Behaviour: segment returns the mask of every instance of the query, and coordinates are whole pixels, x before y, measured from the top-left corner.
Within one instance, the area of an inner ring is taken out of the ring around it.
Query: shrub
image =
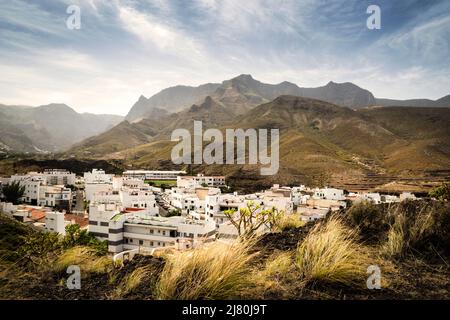
[[[18,251],[20,256],[24,257],[22,258],[33,260],[33,258],[47,258],[51,255],[60,253],[62,249],[61,237],[57,233],[43,232],[37,232],[33,234],[24,238],[24,242]]]
[[[63,244],[64,248],[70,248],[76,246],[89,246],[93,249],[95,249],[98,255],[103,255],[107,253],[107,241],[101,241],[96,238],[85,229],[81,229],[78,224],[70,224],[66,226],[66,233],[63,239]]]
[[[365,284],[366,268],[370,264],[368,260],[368,256],[363,252],[363,248],[356,241],[356,232],[344,226],[343,222],[332,215],[329,220],[315,226],[306,237],[298,246],[295,259],[295,263],[305,284],[312,283],[337,283],[345,285],[360,284]]]
[[[168,258],[157,285],[156,295],[158,299],[228,299],[237,296],[239,290],[245,286],[247,280],[248,270],[248,264],[253,255],[248,252],[254,241],[252,240],[245,241],[237,241],[231,244],[227,244],[222,242],[216,242],[203,247],[183,252],[176,252]]]
[[[405,201],[394,208],[388,213],[394,217],[394,222],[392,223],[388,233],[387,240],[382,246],[381,250],[384,255],[395,258],[400,258],[406,255],[412,249],[422,253],[426,253],[430,247],[437,248],[436,247],[448,250],[450,225],[450,214],[449,207],[444,203],[430,201],[426,202],[409,201]]]
[[[389,224],[386,217],[383,212],[379,206],[367,201],[363,201],[361,202],[355,203],[347,210],[346,214],[346,218],[350,225],[350,226],[358,228],[361,237],[365,240],[378,240],[382,237],[383,233],[389,229]]]
[[[253,203],[255,202],[250,201],[245,208],[241,208],[238,212],[234,209],[224,211],[224,213],[232,224],[236,229],[238,233],[239,237],[250,238],[254,236],[257,231],[261,228],[267,228],[272,231],[276,226],[280,218],[283,213],[274,208],[262,210],[260,205]]]
[[[448,182],[442,184],[442,185],[435,188],[429,193],[430,197],[432,197],[441,200],[450,200],[450,183],[446,183]]]

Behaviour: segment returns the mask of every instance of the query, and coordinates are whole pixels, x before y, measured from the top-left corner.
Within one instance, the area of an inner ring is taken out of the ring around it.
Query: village
[[[323,218],[328,212],[343,209],[356,202],[367,201],[375,204],[400,202],[406,199],[417,199],[414,194],[404,192],[398,196],[371,192],[356,193],[330,187],[312,188],[302,185],[291,187],[274,184],[270,189],[248,194],[239,194],[235,192],[228,192],[225,176],[188,175],[183,171],[162,171],[134,170],[124,171],[122,175],[107,174],[104,170],[96,169],[79,176],[65,170],[52,169],[41,172],[30,172],[0,179],[0,196],[2,187],[14,183],[23,188],[23,194],[17,204],[4,201],[0,202],[0,211],[13,217],[17,220],[46,232],[65,234],[67,225],[76,224],[87,230],[98,239],[107,242],[109,252],[117,259],[129,258],[136,254],[152,254],[156,251],[169,249],[182,250],[199,247],[206,243],[216,241],[233,241],[238,235],[238,230],[230,219],[229,212],[238,212],[253,205],[257,209],[254,213],[263,210],[274,210],[304,222],[312,221]],[[269,230],[263,225],[257,232],[263,233]]]

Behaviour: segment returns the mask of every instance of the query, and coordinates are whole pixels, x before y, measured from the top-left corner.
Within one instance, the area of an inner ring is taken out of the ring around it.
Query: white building
[[[393,203],[398,202],[400,201],[398,196],[392,195],[381,195],[381,202],[384,203]]]
[[[65,224],[66,226],[64,215],[66,215],[62,212],[47,212],[45,218],[45,228],[47,231],[56,232],[62,235],[65,235]]]
[[[409,192],[402,192],[399,197],[400,201],[403,201],[407,199],[413,200],[417,200],[416,196],[413,193]]]
[[[112,180],[114,176],[113,174],[106,174],[104,170],[98,169],[94,169],[90,172],[85,172],[84,175],[84,180],[85,184],[94,184],[98,183],[103,184],[112,184]]]
[[[327,188],[320,188],[322,189],[316,188],[314,191],[313,198],[317,199],[338,200],[345,200],[344,191],[340,189],[325,187]]]
[[[365,192],[367,193],[363,193],[360,197],[361,200],[369,201],[375,204],[380,204],[381,202],[381,197],[380,193],[370,192]]]
[[[143,180],[134,178],[127,178],[118,176],[114,176],[112,180],[112,186],[114,190],[118,190],[125,186],[125,187],[134,188],[143,188],[148,187],[148,183],[147,185]]]
[[[71,189],[63,187],[66,185],[71,185],[75,184],[75,175],[65,170],[59,170],[54,169],[50,170],[47,170],[42,173],[34,172],[30,172],[24,175],[18,174],[11,176],[10,182],[18,182],[21,186],[25,187],[24,194],[21,201],[35,205],[48,206],[60,206],[65,209],[69,210],[72,202],[72,194]]]
[[[64,169],[46,169],[42,174],[47,180],[47,184],[50,185],[65,185],[63,186],[71,185],[75,185],[76,181],[76,175]]]
[[[146,188],[144,189],[135,189],[123,187],[119,192],[119,195],[121,203],[124,208],[138,208],[144,210],[148,214],[153,215],[157,215],[159,212],[159,208],[156,204],[156,200],[154,195],[151,190]]]
[[[112,183],[98,182],[91,182],[93,183],[89,183],[85,184],[85,199],[88,201],[93,201],[96,194],[112,192],[113,188]]]
[[[39,196],[37,202],[38,206],[56,207],[70,211],[72,204],[72,190],[63,186],[63,185],[58,186],[54,185],[48,186],[50,185],[40,185],[39,188]]]
[[[294,206],[295,205],[299,205],[306,204],[306,201],[311,197],[310,195],[305,193],[306,187],[302,185],[299,187],[295,187],[291,188],[291,200]]]
[[[37,180],[41,181],[45,181],[45,184],[50,185],[74,185],[76,181],[76,177],[74,173],[69,172],[65,170],[57,169],[48,169],[43,172],[29,172],[26,174],[17,174],[11,176],[11,181]]]
[[[89,220],[88,231],[96,237],[101,240],[107,240],[109,231],[109,221],[115,216],[121,214],[122,208],[116,203],[98,203],[89,205]]]
[[[161,171],[141,170],[128,170],[122,173],[125,178],[130,178],[142,180],[176,180],[177,176],[186,174],[186,172],[184,171]]]
[[[216,187],[225,186],[225,177],[223,176],[206,176],[202,174],[199,174],[195,176],[178,176],[177,179],[177,187],[182,188],[192,188],[204,186],[212,187]]]
[[[215,223],[208,221],[195,221],[187,219],[183,217],[171,217],[169,218],[155,217],[140,213],[130,213],[116,216],[111,219],[109,225],[109,235],[108,239],[110,252],[116,253],[131,249],[150,250],[156,248],[173,248],[181,250],[196,247],[206,242],[214,241],[216,233]]]

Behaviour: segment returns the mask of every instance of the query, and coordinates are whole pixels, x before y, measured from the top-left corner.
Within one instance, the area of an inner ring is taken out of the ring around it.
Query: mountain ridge
[[[339,83],[331,81],[320,87],[300,87],[295,83],[284,81],[277,84],[269,84],[256,80],[249,74],[242,74],[233,78],[217,83],[207,83],[196,87],[179,85],[164,89],[147,99],[142,95],[132,107],[125,118],[132,122],[147,117],[152,108],[161,108],[173,113],[180,111],[194,104],[198,104],[208,96],[225,105],[237,115],[241,114],[262,103],[270,101],[281,95],[292,95],[316,99],[352,108],[358,108],[378,105],[387,106],[431,107],[438,106],[450,107],[450,95],[437,100],[423,99],[395,100],[397,99],[376,98],[370,91],[350,82]]]

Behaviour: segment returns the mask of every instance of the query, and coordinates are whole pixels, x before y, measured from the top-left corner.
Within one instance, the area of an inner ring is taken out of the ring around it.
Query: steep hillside
[[[226,174],[229,179],[249,188],[264,187],[274,182],[291,183],[305,182],[318,183],[342,182],[360,184],[367,184],[367,177],[386,176],[419,176],[431,170],[444,170],[450,168],[450,149],[448,145],[450,140],[450,108],[416,108],[398,107],[366,108],[357,111],[318,100],[291,96],[280,96],[272,101],[262,104],[239,116],[235,116],[224,104],[208,96],[203,103],[192,105],[189,109],[163,117],[156,121],[146,120],[131,124],[124,123],[102,135],[89,139],[70,151],[68,155],[79,155],[110,159],[121,159],[129,166],[136,168],[184,169],[207,173]],[[275,176],[260,176],[258,165],[174,165],[170,158],[171,150],[175,143],[170,141],[170,134],[174,129],[183,128],[193,131],[193,120],[202,120],[204,130],[212,127],[224,130],[228,128],[279,128],[281,133],[280,148],[280,170]]]
[[[142,95],[137,102],[133,105],[125,119],[132,122],[148,117],[152,109],[157,108],[166,110],[170,112],[176,112],[193,104],[211,94],[216,90],[219,84],[210,83],[198,86],[199,87],[182,86],[178,86],[167,88],[147,99]]]

